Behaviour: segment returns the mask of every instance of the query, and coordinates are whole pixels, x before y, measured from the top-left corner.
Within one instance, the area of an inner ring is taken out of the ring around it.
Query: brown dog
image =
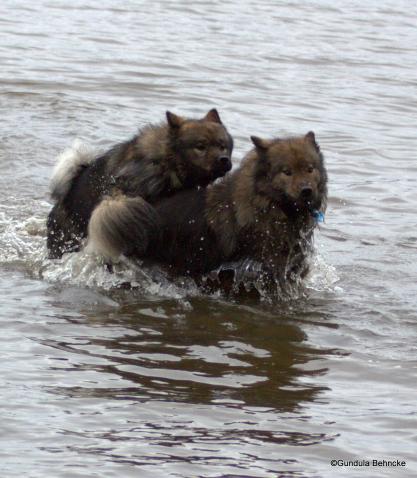
[[[306,136],[268,140],[252,137],[255,148],[246,155],[239,168],[219,182],[204,189],[184,191],[154,204],[161,221],[161,238],[150,245],[144,256],[167,266],[172,273],[197,278],[217,268],[224,262],[237,261],[253,261],[261,265],[268,275],[281,283],[305,275],[307,271],[307,258],[310,251],[313,233],[318,218],[325,211],[327,194],[327,176],[322,155],[313,133],[309,132]]]
[[[157,227],[157,215],[150,204],[163,197],[169,196],[178,191],[199,185],[204,186],[230,170],[233,141],[220,119],[217,111],[212,108],[202,120],[186,119],[167,111],[167,123],[147,126],[130,140],[117,145],[101,156],[95,157],[76,149],[67,153],[63,164],[59,164],[52,181],[52,196],[56,201],[47,221],[48,236],[47,245],[51,258],[60,258],[64,252],[79,250],[83,237],[90,235],[89,248],[108,257],[117,257],[120,253],[131,254],[140,254],[146,249]]]

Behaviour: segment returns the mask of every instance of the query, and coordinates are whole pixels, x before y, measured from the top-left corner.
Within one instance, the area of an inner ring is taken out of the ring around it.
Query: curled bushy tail
[[[87,252],[95,253],[108,260],[117,261],[122,254],[127,256],[131,255],[142,256],[147,249],[151,241],[156,240],[159,233],[159,224],[158,215],[154,208],[141,197],[128,197],[124,195],[120,195],[113,197],[105,197],[94,210],[88,225],[88,242],[86,248]]]
[[[51,197],[57,201],[60,199],[64,198],[70,189],[73,181],[84,167],[88,166],[97,156],[97,151],[95,151],[89,146],[77,139],[76,139],[70,147],[63,151],[57,159],[57,162],[54,168],[50,182],[50,189]]]

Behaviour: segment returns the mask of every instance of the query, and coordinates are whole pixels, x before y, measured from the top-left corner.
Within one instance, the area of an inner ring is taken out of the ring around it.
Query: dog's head
[[[309,211],[324,210],[325,206],[327,190],[327,175],[324,166],[323,158],[313,132],[309,132],[305,136],[282,139],[268,140],[253,136],[251,138],[256,148],[257,158],[257,168],[255,178],[255,190],[260,193],[266,195],[279,204],[284,211],[291,214]]]
[[[183,181],[188,185],[205,185],[219,177],[223,176],[232,168],[231,157],[233,146],[233,140],[223,124],[216,109],[212,109],[202,119],[196,120],[183,118],[167,111],[167,118],[174,151]]]

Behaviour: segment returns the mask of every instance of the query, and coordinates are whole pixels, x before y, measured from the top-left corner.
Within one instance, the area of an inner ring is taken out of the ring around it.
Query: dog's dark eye
[[[288,169],[285,169],[282,171],[285,175],[290,176],[292,175],[292,171]]]
[[[312,173],[314,170],[314,168],[311,164],[307,169],[308,173]]]
[[[206,147],[205,143],[197,143],[195,146],[196,149],[200,151],[204,151],[206,148]]]

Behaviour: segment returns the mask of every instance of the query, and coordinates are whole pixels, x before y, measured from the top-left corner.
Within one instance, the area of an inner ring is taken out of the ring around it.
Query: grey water
[[[417,3],[407,1],[275,1],[269,0],[175,1],[3,0],[0,7],[0,378],[0,477],[94,477],[417,477],[417,289],[416,149],[417,145]],[[99,261],[73,253],[56,262],[46,259],[45,220],[51,205],[47,187],[56,156],[77,137],[101,150],[129,137],[143,124],[162,120],[166,109],[189,116],[200,116],[215,106],[235,139],[235,165],[250,147],[249,135],[276,136],[314,131],[324,153],[329,174],[329,203],[325,223],[316,231],[314,267],[302,295],[284,303],[233,301],[220,296],[205,296],[189,282],[175,283],[124,266],[110,275]],[[373,466],[373,459],[405,462],[404,466]],[[134,292],[116,287],[125,280],[137,280]],[[331,464],[332,460],[368,461],[370,465]]]

